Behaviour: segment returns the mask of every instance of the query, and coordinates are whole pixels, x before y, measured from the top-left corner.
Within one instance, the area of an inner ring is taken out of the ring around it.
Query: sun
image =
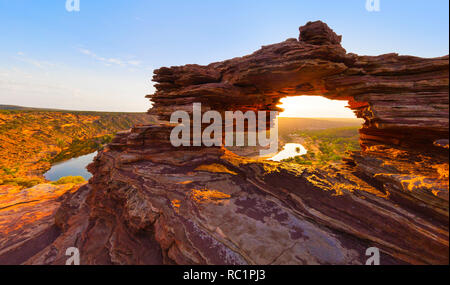
[[[277,106],[285,110],[280,113],[279,117],[287,117],[310,118],[356,118],[356,117],[352,110],[346,107],[349,103],[347,101],[337,100],[332,100],[319,96],[297,96],[293,97],[287,97],[280,100],[281,104]]]

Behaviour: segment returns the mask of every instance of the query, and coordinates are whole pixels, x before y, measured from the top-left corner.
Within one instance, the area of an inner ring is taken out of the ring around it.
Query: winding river
[[[275,161],[279,161],[290,158],[306,154],[308,152],[307,151],[303,145],[295,143],[288,143],[284,145],[283,149],[274,156],[268,159],[269,160]]]
[[[63,177],[70,176],[81,176],[87,180],[91,178],[92,174],[87,171],[86,167],[92,162],[94,158],[98,153],[96,152],[90,154],[81,156],[59,163],[53,165],[50,170],[45,173],[44,176],[47,180],[56,181]],[[279,161],[293,157],[303,155],[307,153],[307,150],[301,144],[293,143],[288,143],[284,145],[283,150],[282,150],[272,157],[267,159],[274,161]]]
[[[88,172],[86,168],[88,164],[92,162],[94,158],[98,153],[96,152],[90,154],[81,156],[59,163],[53,165],[50,170],[45,173],[44,176],[47,180],[56,181],[63,177],[70,176],[81,176],[87,180],[91,178],[92,174]]]

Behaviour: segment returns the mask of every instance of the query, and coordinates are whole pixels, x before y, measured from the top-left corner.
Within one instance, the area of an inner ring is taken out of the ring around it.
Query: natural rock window
[[[65,264],[65,248],[76,246],[81,251],[81,264],[362,264],[367,261],[366,249],[377,246],[382,254],[382,264],[449,264],[448,242],[449,200],[448,175],[448,93],[449,57],[423,58],[392,53],[378,56],[360,56],[346,51],[340,44],[341,38],[324,23],[317,20],[300,27],[300,38],[266,46],[249,55],[203,66],[191,65],[161,68],[155,71],[156,92],[148,96],[153,103],[149,113],[158,117],[160,123],[135,126],[131,131],[119,133],[88,167],[93,176],[89,183],[73,195],[66,197],[55,218],[60,231],[40,252],[16,250],[21,246],[14,244],[0,252],[0,264],[14,253],[29,264]],[[322,96],[329,99],[345,100],[358,117],[364,120],[359,137],[361,150],[355,151],[339,165],[318,166],[255,160],[234,154],[222,147],[173,147],[168,139],[173,126],[168,123],[172,111],[192,109],[193,102],[200,102],[206,110],[278,110],[279,99],[300,94]],[[33,244],[38,237],[31,237],[27,244]]]

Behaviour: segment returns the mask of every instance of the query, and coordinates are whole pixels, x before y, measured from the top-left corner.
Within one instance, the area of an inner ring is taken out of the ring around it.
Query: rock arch
[[[340,44],[341,38],[323,22],[317,21],[301,26],[299,39],[289,39],[281,43],[265,46],[250,55],[203,66],[187,65],[155,70],[156,93],[148,96],[154,104],[148,112],[163,120],[168,120],[172,111],[180,109],[190,110],[192,102],[201,102],[205,110],[264,110],[269,111],[276,110],[280,99],[287,96],[306,95],[322,96],[330,99],[347,100],[357,117],[366,120],[360,131],[360,143],[363,151],[353,153],[349,163],[357,166],[360,171],[403,197],[411,189],[428,192],[425,196],[415,192],[412,204],[421,204],[432,199],[435,210],[448,217],[448,173],[448,142],[449,102],[448,95],[449,57],[425,58],[398,55],[394,53],[377,56],[360,56],[347,52]]]
[[[307,254],[299,260],[289,254],[273,262],[302,262],[359,263],[362,257],[359,253],[352,257],[353,250],[367,244],[358,239],[370,241],[387,253],[389,262],[426,263],[448,263],[448,56],[428,59],[392,53],[378,56],[360,56],[347,52],[340,44],[341,36],[336,35],[325,23],[318,21],[308,23],[300,29],[300,37],[264,47],[250,55],[203,66],[193,65],[160,68],[154,72],[156,92],[147,96],[154,103],[149,113],[158,117],[162,122],[156,125],[135,127],[131,132],[119,134],[109,146],[110,153],[102,154],[91,167],[94,177],[91,183],[95,189],[101,189],[105,181],[118,181],[114,175],[107,175],[102,169],[119,172],[123,164],[125,170],[134,165],[166,165],[175,176],[185,178],[186,192],[177,199],[170,199],[168,194],[157,194],[175,202],[178,208],[160,206],[163,218],[155,222],[157,240],[167,252],[166,257],[177,263],[267,263],[275,252],[246,256],[245,251],[252,245],[244,243],[232,254],[226,242],[213,233],[190,227],[213,227],[215,218],[209,215],[206,224],[197,220],[190,201],[195,182],[184,175],[203,169],[217,179],[218,173],[236,175],[239,191],[226,193],[236,197],[230,205],[246,205],[236,212],[234,227],[238,224],[252,226],[237,213],[244,210],[245,216],[259,219],[250,211],[268,210],[264,195],[273,196],[295,213],[302,213],[318,224],[356,238],[348,240],[338,233],[342,248],[334,253],[347,256],[337,260],[328,260]],[[172,112],[178,110],[191,111],[193,102],[202,102],[203,111],[253,110],[264,111],[276,110],[280,98],[297,95],[318,95],[331,99],[348,100],[350,108],[365,122],[360,131],[361,152],[354,152],[340,169],[328,169],[300,170],[302,178],[295,178],[300,174],[287,165],[251,162],[229,154],[224,149],[210,148],[172,148],[169,141],[169,134],[173,126],[167,123]],[[219,243],[226,257],[216,255],[187,237],[201,235]],[[152,188],[135,177],[130,180],[137,189]],[[163,243],[169,236],[183,246],[183,250]],[[156,183],[174,191],[180,187],[166,181]],[[225,235],[232,239],[246,233],[236,233],[229,228]],[[415,243],[430,242],[429,248],[418,251]],[[169,233],[176,224],[185,230],[173,236]],[[183,207],[187,220],[172,216]],[[204,187],[222,188],[212,182],[203,182]],[[243,202],[254,195],[253,190],[262,194],[250,202]],[[277,240],[266,240],[264,246],[286,239],[278,236]],[[198,254],[209,257],[190,260],[184,250],[192,257]],[[215,195],[206,188],[202,195]],[[417,220],[413,221],[407,213],[414,213]],[[206,204],[217,204],[208,197]],[[397,210],[391,203],[403,206]],[[325,190],[319,195],[314,189]],[[312,214],[311,208],[321,215]],[[265,213],[260,216],[270,219]]]
[[[190,65],[155,70],[156,92],[150,98],[154,105],[148,112],[163,121],[157,124],[136,126],[130,131],[119,133],[88,168],[94,175],[88,184],[66,199],[56,215],[56,224],[61,230],[60,236],[46,248],[28,259],[27,264],[65,264],[65,248],[75,246],[82,252],[81,264],[365,264],[367,247],[378,247],[381,251],[381,264],[448,264],[448,68],[448,56],[429,59],[391,54],[376,56],[360,56],[346,52],[340,45],[340,38],[323,22],[311,22],[300,28],[300,38],[264,47],[250,55],[204,66]],[[174,110],[192,110],[192,102],[201,102],[205,110],[274,110],[281,97],[302,94],[318,95],[333,99],[348,100],[350,106],[365,123],[360,133],[363,150],[352,154],[341,167],[311,168],[282,163],[254,161],[233,155],[222,148],[173,148],[168,137],[173,126],[165,122]]]
[[[365,123],[361,131],[361,143],[364,149],[377,145],[381,145],[417,149],[428,152],[441,151],[434,142],[441,139],[448,139],[448,56],[428,59],[409,56],[400,56],[394,53],[378,56],[359,56],[348,52],[340,45],[341,36],[336,35],[324,22],[311,22],[300,28],[300,39],[289,39],[284,42],[263,47],[251,55],[211,64],[206,66],[192,65],[159,69],[155,71],[156,93],[148,96],[154,104],[149,112],[164,120],[168,120],[171,113],[177,109],[188,109],[193,102],[201,102],[206,109],[221,110],[276,110],[280,99],[287,96],[306,95],[318,95],[331,99],[348,100],[350,106],[359,118],[363,118]]]

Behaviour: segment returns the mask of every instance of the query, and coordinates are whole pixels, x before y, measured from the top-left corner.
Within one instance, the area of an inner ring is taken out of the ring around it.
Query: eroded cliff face
[[[24,190],[19,186],[0,185],[0,264],[21,264],[26,261],[31,257],[47,247],[51,243],[61,234],[61,230],[55,225],[55,214],[65,199],[75,200],[71,194],[76,192],[81,185],[77,184],[54,185],[50,184],[41,184]]]
[[[56,213],[56,224],[61,232],[45,249],[27,258],[27,264],[65,264],[65,248],[76,247],[80,250],[82,264],[365,264],[366,249],[374,246],[381,249],[381,264],[448,264],[448,56],[430,59],[393,54],[371,57],[347,53],[340,45],[340,38],[323,22],[312,22],[300,28],[300,38],[264,47],[251,55],[205,66],[191,65],[155,70],[156,93],[150,96],[153,106],[148,112],[159,117],[162,123],[137,126],[127,132],[119,133],[111,144],[99,154],[89,168],[94,175],[90,182],[65,201]],[[349,105],[365,123],[360,131],[362,151],[353,153],[342,165],[316,168],[239,157],[221,147],[172,147],[168,138],[173,126],[166,122],[174,110],[191,111],[193,102],[202,102],[202,111],[254,110],[265,111],[276,110],[280,98],[303,94],[349,100]]]

